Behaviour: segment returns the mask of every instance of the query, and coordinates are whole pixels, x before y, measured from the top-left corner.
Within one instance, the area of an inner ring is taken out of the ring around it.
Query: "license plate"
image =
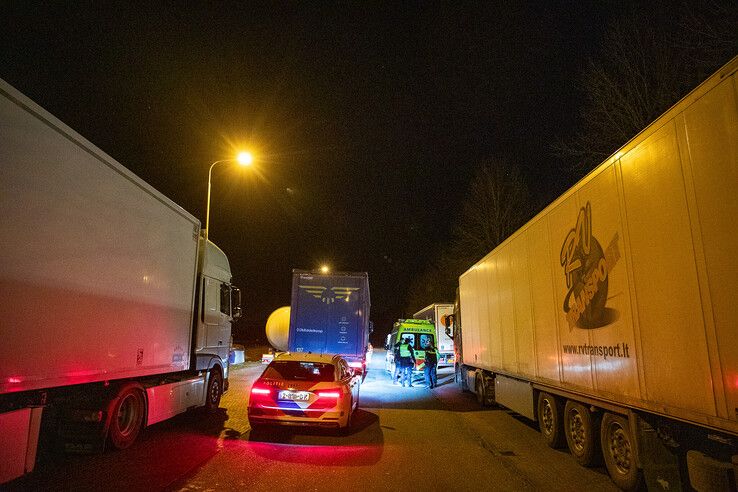
[[[278,393],[278,400],[301,401],[305,401],[309,400],[310,394],[309,392],[301,391],[296,392],[292,391],[284,390]]]

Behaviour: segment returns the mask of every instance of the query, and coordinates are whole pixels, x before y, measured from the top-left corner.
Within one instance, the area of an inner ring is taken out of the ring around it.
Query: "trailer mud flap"
[[[657,434],[656,430],[643,420],[638,417],[639,431],[638,441],[639,445],[638,451],[646,483],[648,490],[683,490],[680,475],[678,457],[667,448]]]
[[[732,464],[716,460],[697,451],[691,450],[687,452],[687,465],[691,486],[698,491],[710,491],[714,490],[731,491],[736,491],[736,482]]]
[[[0,441],[2,445],[0,449],[0,484],[21,476],[25,473],[32,471],[35,465],[40,424],[43,407],[32,407],[0,414]]]

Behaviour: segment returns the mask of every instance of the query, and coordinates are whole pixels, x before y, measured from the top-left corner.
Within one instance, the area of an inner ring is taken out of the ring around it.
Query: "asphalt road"
[[[360,407],[354,419],[353,431],[345,437],[329,430],[287,429],[252,436],[247,418],[246,401],[251,384],[264,368],[259,363],[247,362],[231,372],[231,389],[223,398],[220,411],[210,417],[196,410],[146,429],[133,447],[125,451],[83,456],[53,455],[40,463],[35,473],[9,485],[11,490],[173,490],[190,491],[213,490],[293,491],[385,490],[413,491],[434,490],[462,491],[497,490],[616,490],[603,469],[581,468],[565,450],[552,450],[546,446],[532,422],[504,409],[480,409],[472,395],[461,393],[448,370],[440,370],[438,388],[431,390],[420,387],[404,388],[391,384],[390,377],[383,369],[384,351],[376,351],[366,379],[361,388]]]

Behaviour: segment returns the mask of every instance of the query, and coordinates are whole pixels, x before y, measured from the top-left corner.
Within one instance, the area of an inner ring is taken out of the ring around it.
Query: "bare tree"
[[[599,57],[589,61],[581,77],[583,101],[580,113],[580,130],[568,140],[555,146],[559,154],[572,160],[572,169],[579,174],[590,170],[644,128],[718,67],[738,52],[738,3],[713,0],[699,7],[686,3],[668,19],[658,18],[643,11],[633,12],[613,21],[604,35]]]
[[[475,261],[493,249],[520,226],[529,215],[530,199],[526,185],[518,169],[500,159],[491,159],[480,166],[471,183],[470,189],[463,203],[461,215],[454,233],[454,243],[451,248],[462,256]]]
[[[503,241],[526,221],[530,216],[531,209],[530,198],[525,182],[518,169],[502,159],[490,159],[481,165],[472,180],[467,194],[464,199],[459,219],[450,236],[449,242],[444,246],[435,261],[429,263],[425,271],[415,279],[411,286],[407,300],[408,310],[413,312],[431,303],[453,299],[459,275]]]

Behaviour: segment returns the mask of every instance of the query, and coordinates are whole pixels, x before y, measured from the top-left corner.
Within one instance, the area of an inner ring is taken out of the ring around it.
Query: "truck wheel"
[[[465,375],[464,370],[461,365],[455,364],[455,378],[460,390],[463,392],[469,392],[469,388],[466,379]]]
[[[494,396],[489,394],[489,390],[484,380],[484,375],[480,373],[476,376],[475,380],[475,384],[476,396],[478,403],[483,407],[488,407],[494,405]]]
[[[643,476],[636,464],[634,457],[635,441],[632,436],[628,422],[624,417],[615,414],[605,413],[602,419],[601,428],[601,444],[605,465],[613,482],[621,489],[627,491],[635,491],[640,489]]]
[[[485,402],[483,391],[484,391],[483,386],[484,386],[481,380],[481,376],[477,375],[475,378],[475,393],[476,399],[480,406],[484,406],[484,400]]]
[[[582,404],[569,400],[565,406],[564,429],[569,450],[580,465],[589,467],[598,464],[599,440],[599,430],[597,427],[597,421],[594,415]]]
[[[555,449],[563,447],[565,443],[564,429],[562,420],[563,416],[563,410],[561,400],[545,392],[541,392],[538,396],[537,413],[540,430],[548,446]]]
[[[207,389],[205,408],[208,413],[214,413],[218,408],[221,400],[223,389],[222,377],[219,369],[214,367],[210,370],[210,374]]]
[[[109,417],[108,438],[110,442],[115,449],[125,449],[131,446],[135,441],[143,425],[143,420],[145,412],[145,402],[143,392],[143,388],[137,384],[128,384],[121,387],[116,396],[110,403],[109,410]]]

